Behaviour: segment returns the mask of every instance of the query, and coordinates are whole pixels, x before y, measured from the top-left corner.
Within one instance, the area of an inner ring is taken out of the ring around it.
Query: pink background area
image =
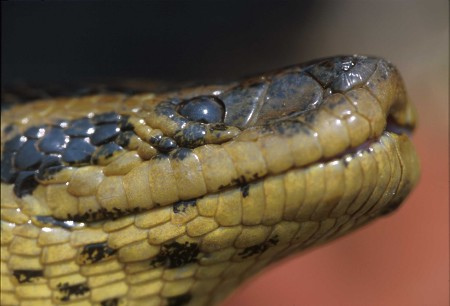
[[[323,12],[316,13],[319,17],[310,21],[311,39],[293,45],[292,53],[307,46],[312,59],[315,51],[319,57],[337,54],[360,53],[381,56],[391,60],[402,73],[411,99],[417,107],[420,115],[419,125],[413,139],[420,157],[422,170],[420,183],[404,204],[397,212],[345,237],[301,255],[294,256],[272,267],[245,285],[225,302],[223,306],[248,305],[270,306],[315,305],[449,305],[449,217],[448,84],[449,8],[447,1],[346,1],[324,2]]]

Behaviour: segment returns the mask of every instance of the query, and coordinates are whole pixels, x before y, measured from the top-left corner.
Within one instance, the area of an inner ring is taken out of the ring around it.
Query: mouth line
[[[308,167],[317,164],[328,162],[341,159],[348,155],[355,155],[362,151],[370,151],[370,147],[375,143],[379,142],[383,136],[387,136],[387,134],[405,135],[411,139],[413,132],[413,128],[408,126],[401,125],[397,123],[389,116],[384,130],[382,134],[376,138],[370,138],[361,144],[355,147],[348,148],[340,153],[336,155],[326,159],[322,159],[310,164],[304,166]]]

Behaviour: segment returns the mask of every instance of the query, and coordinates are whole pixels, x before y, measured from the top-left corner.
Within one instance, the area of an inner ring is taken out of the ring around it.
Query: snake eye
[[[199,96],[183,102],[179,105],[178,112],[183,116],[190,120],[198,122],[207,123],[216,123],[223,122],[224,118],[225,110],[223,102],[218,98],[214,96]]]

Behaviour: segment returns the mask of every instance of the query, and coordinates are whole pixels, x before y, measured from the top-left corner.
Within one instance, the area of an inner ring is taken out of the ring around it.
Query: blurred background
[[[337,241],[299,256],[294,256],[270,268],[249,282],[225,302],[225,306],[239,305],[280,306],[303,305],[449,305],[449,170],[448,166],[449,22],[449,1],[324,1],[273,2],[180,2],[2,2],[1,71],[2,86],[24,81],[35,83],[77,82],[91,79],[142,78],[175,82],[184,81],[207,82],[225,81],[267,70],[326,56],[357,53],[381,56],[393,62],[401,72],[412,100],[418,108],[420,120],[414,139],[422,165],[422,177],[419,185],[397,212]]]

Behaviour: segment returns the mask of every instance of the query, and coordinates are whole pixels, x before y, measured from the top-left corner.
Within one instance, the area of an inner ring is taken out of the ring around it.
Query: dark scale
[[[69,122],[67,120],[61,119],[57,119],[59,120],[55,120],[51,125],[55,127],[66,128],[69,126]]]
[[[92,117],[92,122],[95,124],[116,123],[117,123],[120,121],[121,117],[120,115],[114,112],[107,112],[109,113],[104,113],[96,115]]]
[[[178,147],[177,143],[172,138],[164,136],[158,135],[160,136],[155,136],[150,139],[150,144],[151,144],[159,151],[163,153],[167,153],[173,150]]]
[[[95,128],[95,132],[90,136],[90,140],[93,145],[99,145],[104,144],[110,141],[115,140],[113,139],[119,135],[120,129],[117,125],[118,124],[102,124],[104,125],[100,125]]]
[[[36,140],[28,140],[18,151],[14,159],[14,165],[17,169],[22,170],[32,170],[37,169],[44,155],[38,151],[36,144]]]
[[[173,242],[162,246],[160,253],[150,262],[151,266],[156,267],[164,266],[170,269],[180,267],[192,263],[197,262],[197,257],[199,253],[199,244],[186,242],[183,244],[177,242]]]
[[[82,164],[89,163],[91,156],[95,150],[95,147],[89,143],[89,141],[84,138],[73,138],[68,143],[65,150],[62,155],[62,160],[69,164]]]
[[[38,142],[38,147],[41,152],[48,153],[61,153],[64,151],[66,143],[66,137],[69,138],[64,133],[63,129],[54,127]]]
[[[17,152],[20,148],[20,147],[24,145],[27,139],[27,138],[21,135],[18,135],[5,142],[3,150],[5,152]]]
[[[19,172],[16,178],[13,190],[15,194],[19,197],[21,197],[28,194],[31,194],[33,190],[37,187],[38,183],[35,178],[35,172],[33,171],[22,171],[20,172]]]
[[[68,127],[65,131],[65,134],[69,136],[76,137],[87,137],[91,135],[94,131],[94,124],[88,119],[90,118],[82,118],[80,119],[74,120],[70,122],[69,121]]]
[[[56,156],[49,155],[44,157],[38,170],[36,174],[36,178],[39,180],[44,180],[50,178],[51,175],[60,171],[64,167],[61,162],[60,157]]]
[[[34,126],[29,128],[24,132],[24,136],[31,139],[37,139],[45,135],[45,126]]]

